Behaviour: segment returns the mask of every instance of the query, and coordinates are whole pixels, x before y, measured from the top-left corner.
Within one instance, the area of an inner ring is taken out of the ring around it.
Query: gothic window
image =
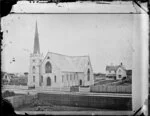
[[[35,76],[33,76],[33,82],[35,82]]]
[[[47,86],[51,86],[51,80],[49,76],[47,79]]]
[[[34,65],[32,69],[33,73],[37,72],[36,71],[36,69]]]
[[[45,66],[45,73],[52,73],[52,67],[50,62],[47,62]]]
[[[90,72],[89,68],[87,73],[88,81],[90,80]]]
[[[56,84],[56,75],[54,78]]]
[[[43,76],[41,76],[41,83],[43,83]]]

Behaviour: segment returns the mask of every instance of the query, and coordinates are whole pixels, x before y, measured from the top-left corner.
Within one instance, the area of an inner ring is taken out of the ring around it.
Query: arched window
[[[89,82],[90,79],[90,70],[88,68],[87,76]]]
[[[56,84],[56,75],[54,78]]]
[[[47,79],[47,86],[51,86],[51,80],[49,76]]]
[[[47,62],[45,66],[45,73],[52,73],[52,67],[50,62]]]
[[[36,69],[34,65],[32,68],[33,73],[37,72],[36,71]]]
[[[41,83],[43,83],[43,76],[41,76]]]

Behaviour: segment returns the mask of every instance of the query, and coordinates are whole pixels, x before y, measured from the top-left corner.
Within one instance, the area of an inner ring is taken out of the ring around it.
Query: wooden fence
[[[118,86],[104,85],[97,85],[95,86],[91,86],[90,91],[90,92],[94,92],[98,93],[102,92],[103,93],[132,93],[132,88],[131,90],[132,86],[131,85],[125,86],[120,85]]]

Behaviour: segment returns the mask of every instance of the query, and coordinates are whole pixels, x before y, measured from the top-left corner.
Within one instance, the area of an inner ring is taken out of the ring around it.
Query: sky
[[[116,65],[120,64],[122,62],[127,69],[132,69],[132,57],[133,49],[132,51],[133,28],[134,25],[133,20],[133,14],[44,14],[28,14],[24,15],[20,14],[12,14],[2,18],[2,31],[4,32],[3,36],[2,47],[3,51],[2,52],[2,70],[9,72],[29,72],[29,61],[30,55],[33,51],[33,46],[35,30],[35,25],[37,20],[40,45],[40,50],[43,54],[45,56],[48,51],[62,54],[72,56],[80,56],[89,55],[91,62],[93,70],[96,73],[100,72],[105,73],[106,66],[111,64]],[[15,62],[12,60],[15,59]]]

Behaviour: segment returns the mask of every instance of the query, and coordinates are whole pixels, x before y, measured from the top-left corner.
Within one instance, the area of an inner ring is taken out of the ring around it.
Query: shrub
[[[15,93],[7,90],[8,91],[6,91],[1,95],[5,98],[6,97],[15,96]]]

